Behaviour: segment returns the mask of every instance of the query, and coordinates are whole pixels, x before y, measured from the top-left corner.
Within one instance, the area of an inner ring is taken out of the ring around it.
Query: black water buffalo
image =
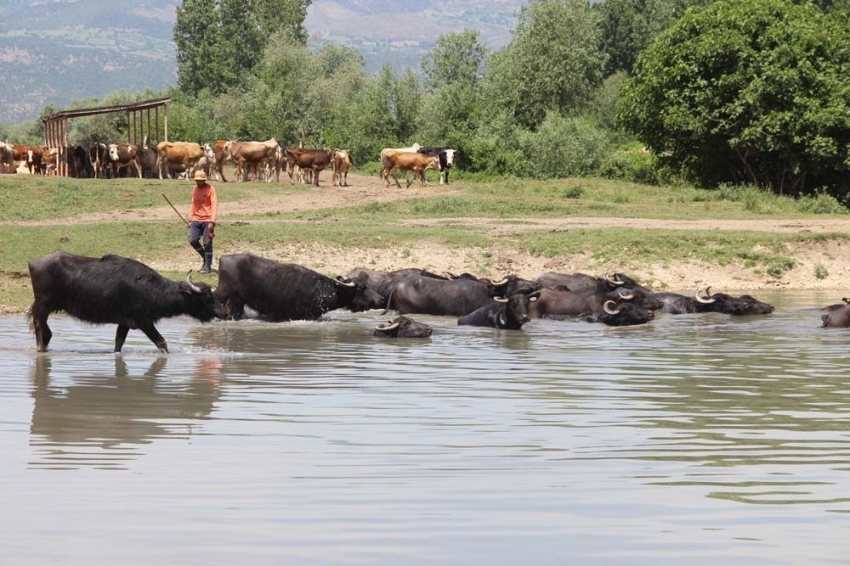
[[[588,322],[597,322],[612,326],[626,326],[643,324],[651,321],[654,317],[654,312],[649,310],[640,308],[633,304],[629,303],[623,303],[617,304],[613,301],[607,301],[603,306],[603,312],[590,315],[584,319]]]
[[[575,292],[566,290],[562,285],[552,289],[541,289],[540,299],[530,306],[530,318],[552,318],[571,317],[595,314],[603,314],[606,302],[611,301],[616,304],[631,303],[640,309],[655,310],[663,306],[662,302],[639,289],[616,288],[615,290],[606,292],[604,285],[600,284],[596,290]]]
[[[662,306],[659,310],[664,313],[671,314],[688,314],[697,312],[696,301],[694,297],[672,292],[654,292],[649,295],[661,302]]]
[[[346,274],[347,278],[361,282],[365,286],[367,290],[375,293],[368,296],[374,301],[366,310],[370,309],[385,308],[391,292],[395,285],[404,278],[414,275],[419,275],[432,278],[445,280],[446,277],[432,273],[420,268],[407,268],[388,272],[368,270],[361,268],[357,268],[352,270]]]
[[[822,328],[833,327],[846,328],[850,327],[850,298],[842,298],[843,303],[836,304],[825,307],[821,310],[827,313],[821,316],[822,323]]]
[[[507,298],[494,297],[493,302],[474,311],[458,319],[458,325],[487,326],[502,329],[518,330],[529,321],[529,304],[536,301],[539,295],[539,291],[530,294],[516,293]]]
[[[421,323],[405,316],[398,316],[386,325],[375,327],[373,331],[373,336],[402,337],[410,337],[415,338],[432,336],[432,328],[424,323]]]
[[[140,329],[162,352],[168,352],[167,344],[154,325],[160,319],[186,314],[203,322],[211,321],[216,314],[212,290],[204,282],[193,283],[190,272],[186,282],[177,282],[167,279],[138,261],[114,255],[106,255],[101,258],[87,257],[59,251],[29,261],[29,270],[35,299],[28,315],[33,322],[38,352],[46,351],[52,337],[47,321],[50,313],[64,310],[73,317],[94,324],[118,324],[114,352],[120,352],[130,329]]]
[[[494,296],[508,297],[516,293],[531,293],[539,288],[536,283],[510,275],[495,283],[483,279],[463,278],[444,280],[417,275],[400,280],[393,289],[387,303],[387,309],[395,308],[401,314],[425,314],[449,316],[463,316],[491,303]]]
[[[695,295],[696,305],[696,312],[715,312],[733,315],[754,315],[769,314],[773,312],[774,308],[772,305],[760,301],[749,295],[743,295],[736,297],[722,293],[711,293],[708,286],[704,291],[704,297],[698,293]]]
[[[541,288],[555,288],[562,286],[571,291],[578,292],[603,290],[607,292],[613,291],[618,288],[639,289],[646,293],[652,292],[641,286],[633,279],[621,273],[607,274],[602,278],[582,273],[576,273],[568,274],[550,271],[538,277],[536,281],[540,284]]]
[[[300,265],[280,263],[248,253],[221,256],[219,262],[219,282],[214,297],[221,304],[225,317],[239,319],[244,315],[244,307],[248,306],[270,321],[316,320],[326,312],[340,308],[348,308],[353,311],[367,310],[373,302],[363,284],[340,277],[333,279]]]

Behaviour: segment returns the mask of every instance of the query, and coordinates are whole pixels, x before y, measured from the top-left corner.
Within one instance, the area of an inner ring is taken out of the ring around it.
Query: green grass
[[[556,230],[535,228],[530,219],[574,216],[665,219],[714,219],[811,218],[813,214],[843,214],[847,212],[835,201],[822,195],[797,201],[745,189],[726,187],[713,192],[686,187],[654,187],[596,179],[573,179],[546,181],[500,179],[490,182],[457,182],[426,198],[411,187],[408,199],[286,213],[227,214],[227,202],[261,200],[272,195],[315,194],[315,188],[287,183],[216,183],[223,216],[216,241],[216,255],[250,250],[271,250],[285,244],[323,244],[338,250],[353,248],[407,254],[420,242],[430,242],[451,248],[482,248],[481,265],[488,263],[490,249],[526,251],[549,259],[590,252],[598,265],[618,266],[626,271],[653,264],[697,261],[715,265],[735,265],[777,278],[797,264],[788,252],[789,244],[849,239],[846,234],[788,233],[607,228]],[[149,263],[187,253],[186,229],[177,219],[142,221],[131,212],[164,205],[163,192],[183,212],[187,207],[192,184],[185,181],[137,180],[87,180],[0,176],[0,291],[7,309],[22,311],[31,302],[27,261],[58,249],[94,257],[113,252]],[[75,214],[130,210],[123,221],[79,224],[66,223]],[[490,234],[501,218],[524,227],[495,237]],[[184,271],[164,274],[175,279],[185,277]],[[497,222],[467,221],[489,217]],[[339,191],[324,184],[319,191]],[[827,277],[825,268],[820,267],[818,278]],[[410,220],[428,220],[413,225]]]

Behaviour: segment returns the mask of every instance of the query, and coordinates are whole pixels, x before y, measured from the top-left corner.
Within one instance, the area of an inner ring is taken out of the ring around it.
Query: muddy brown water
[[[319,323],[220,322],[203,325],[183,318],[158,324],[173,353],[160,356],[141,333],[131,332],[122,355],[110,353],[115,327],[90,326],[60,315],[50,319],[54,334],[51,352],[37,354],[24,317],[0,317],[0,456],[3,527],[2,564],[125,565],[176,564],[541,564],[754,565],[847,563],[850,502],[850,330],[820,330],[817,306],[834,302],[834,293],[779,292],[759,294],[778,308],[771,316],[736,318],[720,315],[664,316],[646,326],[623,328],[555,321],[533,321],[522,332],[460,327],[445,317],[417,317],[435,327],[431,339],[404,341],[371,337],[370,330],[390,315],[335,312]]]

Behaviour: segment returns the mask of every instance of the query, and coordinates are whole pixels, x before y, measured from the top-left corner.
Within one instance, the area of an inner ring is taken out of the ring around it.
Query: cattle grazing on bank
[[[491,303],[494,296],[509,297],[516,293],[530,293],[539,289],[536,283],[510,275],[495,283],[485,279],[463,278],[446,280],[416,275],[400,280],[391,291],[387,304],[388,309],[395,309],[401,314],[426,314],[448,316],[464,316]]]
[[[290,146],[286,146],[285,151],[287,162],[287,170],[291,183],[294,184],[294,175],[296,166],[303,171],[309,170],[312,174],[312,184],[317,187],[319,186],[319,173],[333,163],[334,157],[334,150],[330,149],[303,149]]]
[[[381,173],[385,183],[385,188],[389,188],[389,176],[392,174],[398,188],[401,188],[398,178],[398,171],[408,171],[413,173],[415,177],[419,179],[420,186],[424,186],[427,184],[425,178],[425,171],[430,169],[440,171],[439,158],[435,156],[429,156],[418,153],[400,152],[393,150],[383,150],[381,156]],[[406,185],[409,189],[412,180],[408,179]]]
[[[46,351],[53,335],[47,323],[50,313],[64,311],[74,318],[94,324],[117,324],[114,352],[121,351],[129,330],[140,329],[162,352],[168,352],[166,341],[154,326],[159,319],[183,315],[187,315],[204,322],[212,320],[216,314],[212,291],[206,283],[192,281],[190,272],[185,282],[176,282],[165,278],[149,267],[137,261],[116,255],[106,255],[100,258],[75,255],[61,250],[29,261],[29,268],[34,298],[28,317],[32,320],[38,352]]]
[[[334,154],[333,165],[332,186],[348,186],[347,181],[347,175],[349,171],[351,162],[350,159],[350,154],[348,150],[335,150]]]
[[[205,157],[204,149],[200,144],[192,142],[169,142],[163,141],[156,145],[157,157],[156,168],[158,172],[159,179],[164,179],[163,174],[165,174],[165,178],[172,178],[172,168],[181,171],[189,171],[195,167],[200,159]]]
[[[517,330],[521,329],[523,325],[529,321],[529,306],[539,298],[539,290],[529,294],[521,293],[516,293],[507,298],[494,297],[491,304],[483,306],[458,320],[458,325],[484,326],[502,329]]]
[[[428,156],[436,156],[439,160],[439,169],[440,173],[439,180],[439,185],[448,184],[448,176],[453,164],[454,153],[458,150],[442,147],[421,147],[416,151],[419,153]]]
[[[111,176],[115,178],[120,176],[122,170],[127,169],[131,166],[135,169],[136,174],[138,178],[142,178],[142,166],[140,160],[140,151],[138,146],[134,144],[122,143],[118,144],[108,144],[107,149],[105,167],[111,170]]]
[[[248,253],[222,255],[219,261],[219,280],[215,295],[227,318],[240,319],[244,314],[244,306],[250,307],[266,319],[273,321],[306,320],[316,320],[326,312],[340,308],[348,308],[353,311],[365,310],[364,305],[369,303],[365,287],[361,283],[339,277],[333,279],[300,265],[281,263]]]
[[[236,164],[236,179],[247,181],[249,173],[258,171],[267,166],[275,172],[275,180],[279,180],[279,172],[277,156],[279,145],[276,139],[272,138],[265,141],[226,141],[223,148],[223,154]],[[271,175],[267,175],[266,181],[271,182]],[[214,149],[211,160],[215,161]]]
[[[429,337],[432,333],[432,328],[425,324],[414,320],[405,316],[398,316],[387,324],[375,327],[373,331],[373,336],[381,336],[399,338],[403,337],[412,338]]]

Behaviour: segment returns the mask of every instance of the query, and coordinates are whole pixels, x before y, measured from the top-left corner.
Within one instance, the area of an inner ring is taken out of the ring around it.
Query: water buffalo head
[[[410,337],[414,338],[431,336],[432,332],[431,327],[405,316],[398,316],[386,325],[374,327],[373,336],[402,337]]]

